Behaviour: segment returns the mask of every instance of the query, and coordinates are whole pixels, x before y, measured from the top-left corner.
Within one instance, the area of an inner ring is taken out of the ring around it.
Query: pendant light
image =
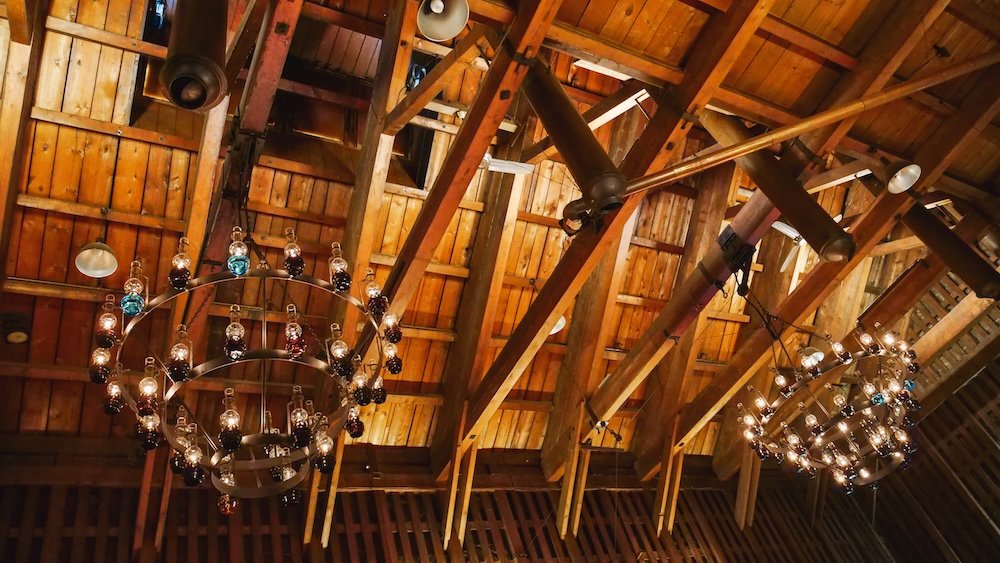
[[[110,247],[100,239],[99,239],[82,247],[75,257],[75,265],[78,270],[85,275],[94,278],[105,278],[113,274],[118,269],[118,261]]]

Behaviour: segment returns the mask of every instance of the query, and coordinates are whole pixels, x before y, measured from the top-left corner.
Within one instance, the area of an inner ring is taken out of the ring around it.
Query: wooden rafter
[[[267,130],[270,112],[303,5],[304,0],[284,0],[270,3],[262,24],[262,29],[250,66],[250,75],[253,79],[248,81],[240,105],[240,130],[259,135]]]
[[[918,419],[926,417],[947,400],[966,384],[1000,356],[1000,332],[992,335],[959,366],[954,369],[947,377],[939,381],[927,390],[922,400],[922,410],[918,415]]]
[[[892,225],[892,219],[907,210],[916,200],[884,194],[878,197],[870,209],[858,222],[853,231],[859,249],[855,259],[841,263],[821,263],[812,270],[808,276],[782,304],[775,313],[778,317],[794,323],[816,308],[833,289],[884,236]],[[959,114],[945,122],[932,142],[925,145],[919,152],[915,160],[925,171],[914,189],[918,194],[931,186],[961,152],[962,148],[1000,109],[1000,97],[996,96],[998,76],[986,69],[976,87],[968,97]],[[682,448],[743,386],[749,377],[766,362],[771,336],[760,328],[733,357],[727,369],[716,377],[685,410],[675,448]]]
[[[40,24],[42,18],[37,18],[33,24],[34,31],[26,39],[29,43],[15,41],[9,46],[3,83],[2,99],[0,99],[0,140],[0,240],[9,242],[16,199],[22,185],[26,181],[27,165],[27,151],[31,127],[28,119],[35,95],[35,87],[39,74],[45,36]],[[0,244],[0,281],[5,277],[9,244]],[[13,16],[10,11],[17,3],[24,9],[26,2],[8,3],[8,15]],[[14,23],[11,19],[12,37],[14,32]],[[26,5],[36,4],[30,1]]]
[[[33,35],[38,28],[37,21],[44,18],[41,12],[48,3],[47,0],[9,0],[6,4],[6,14],[9,24],[11,41],[25,45],[31,45]]]
[[[265,0],[249,0],[243,13],[239,24],[233,33],[227,45],[225,75],[231,88],[235,83],[239,72],[244,66],[257,40],[266,15],[269,2]]]
[[[565,254],[490,369],[473,400],[466,432],[466,440],[474,439],[483,424],[489,419],[531,361],[551,328],[594,270],[602,256],[620,234],[633,213],[638,209],[641,198],[632,197],[625,200],[624,206],[611,216],[605,218],[605,228],[598,233],[579,233]],[[769,10],[771,2],[744,2],[736,9],[719,15],[700,38],[696,48],[702,53],[686,69],[685,80],[676,90],[665,94],[658,101],[658,109],[621,166],[622,173],[629,179],[643,174],[654,165],[664,145],[671,152],[678,147],[692,127],[679,110],[693,113],[706,104]],[[567,431],[555,433],[558,442],[551,449],[556,452],[569,452],[583,430],[576,425],[576,432]],[[557,455],[547,471],[550,475],[561,473],[568,455]]]

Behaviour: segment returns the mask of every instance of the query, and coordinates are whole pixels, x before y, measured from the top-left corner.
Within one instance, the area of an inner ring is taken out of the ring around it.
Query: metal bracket
[[[749,278],[755,247],[742,239],[729,224],[719,236],[717,241],[723,253],[724,258],[737,280],[737,293],[742,296],[749,294]],[[739,276],[742,271],[742,280]]]

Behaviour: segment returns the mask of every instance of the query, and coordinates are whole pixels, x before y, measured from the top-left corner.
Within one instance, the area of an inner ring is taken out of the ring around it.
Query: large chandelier
[[[168,276],[170,289],[150,300],[148,278],[143,276],[140,262],[133,262],[120,300],[109,294],[99,317],[89,371],[92,382],[108,387],[103,409],[111,416],[129,408],[137,418],[137,437],[143,449],[152,451],[165,441],[174,451],[169,467],[189,486],[198,486],[208,478],[220,493],[219,508],[223,514],[233,514],[238,499],[280,495],[285,506],[302,502],[298,487],[314,467],[325,473],[334,471],[334,441],[342,429],[355,439],[365,432],[358,408],[387,400],[382,373],[399,374],[403,364],[396,347],[403,335],[397,318],[387,311],[389,304],[369,269],[360,297],[351,294],[352,279],[338,242],[332,243],[328,281],[305,275],[305,263],[293,230],[288,229],[282,269],[272,269],[258,248],[259,266],[251,268],[250,247],[240,226],[234,227],[225,270],[193,279],[186,238],[181,239]],[[267,341],[267,311],[264,305],[260,348],[251,347],[238,305],[233,305],[223,341],[208,343],[210,358],[196,364],[185,325],[178,326],[167,357],[147,356],[134,395],[125,383],[128,372],[122,363],[122,352],[135,328],[153,312],[181,295],[217,284],[249,279],[260,279],[261,293],[267,295],[270,284],[290,281],[321,290],[360,310],[365,323],[374,328],[375,335],[367,363],[344,339],[340,326],[332,324],[327,338],[313,334],[318,345],[313,353],[294,302],[286,305],[282,347],[270,348]],[[260,381],[261,412],[260,421],[245,421],[237,410],[234,389],[226,388],[222,397],[222,412],[218,421],[200,420],[183,398],[185,384],[219,370],[250,361],[262,365]],[[283,428],[277,427],[265,407],[268,384],[266,365],[270,362],[288,362],[318,370],[336,382],[339,396],[333,413],[321,413],[303,396],[301,386],[293,386]]]
[[[914,414],[921,406],[913,394],[917,384],[914,378],[920,369],[915,352],[893,332],[876,325],[875,336],[858,327],[849,338],[852,350],[843,343],[824,338],[828,352],[811,345],[798,350],[799,366],[794,368],[772,368],[778,396],[773,402],[751,385],[747,387],[752,405],[737,404],[744,437],[750,448],[763,460],[771,459],[787,463],[801,473],[815,478],[819,469],[828,469],[836,485],[849,494],[858,486],[873,484],[901,465],[908,464],[917,448],[909,431],[915,424]],[[834,370],[852,371],[858,383],[845,393],[828,383],[827,389],[833,393],[833,406],[829,410],[818,399],[808,408],[802,399],[811,394],[808,383]],[[798,401],[800,419],[783,421],[772,435],[765,429],[782,405],[790,401]]]

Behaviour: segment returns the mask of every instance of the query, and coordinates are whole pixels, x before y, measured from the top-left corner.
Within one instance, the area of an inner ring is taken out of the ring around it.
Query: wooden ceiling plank
[[[995,13],[988,11],[988,9],[972,0],[951,0],[948,5],[948,11],[959,20],[976,29],[984,32],[990,35],[994,40],[1000,40],[1000,17]]]
[[[250,76],[254,78],[247,82],[240,105],[240,129],[260,136],[267,130],[271,109],[303,4],[304,0],[284,0],[276,3],[267,3],[269,8],[265,16],[250,66]]]
[[[386,118],[383,133],[387,135],[395,135],[432,100],[444,89],[449,82],[459,77],[480,53],[480,42],[484,40],[483,30],[476,28],[465,36],[448,55],[439,60],[414,89],[398,102]]]
[[[813,310],[833,289],[870,251],[892,226],[894,217],[906,212],[916,202],[913,198],[881,194],[852,230],[858,245],[858,252],[852,260],[838,263],[820,263],[782,304],[775,313],[778,317],[794,323]],[[932,142],[925,144],[914,160],[924,171],[919,182],[912,190],[920,194],[936,182],[938,178],[961,153],[963,146],[994,118],[1000,108],[1000,98],[995,94],[999,90],[996,83],[1000,78],[987,69],[958,114],[943,124]],[[758,329],[730,361],[728,368],[716,376],[712,381],[685,410],[676,448],[681,448],[742,388],[749,376],[766,364],[772,339],[765,329]]]
[[[396,265],[390,273],[382,291],[390,299],[390,311],[401,318],[422,277],[462,200],[464,193],[479,167],[492,139],[513,99],[513,95],[526,76],[527,68],[520,61],[536,56],[546,30],[554,19],[560,0],[542,0],[523,9],[514,20],[490,67],[442,165],[434,185],[431,189],[410,232],[399,253]],[[366,349],[373,336],[371,329],[367,328],[355,349]]]
[[[934,385],[924,391],[921,402],[922,408],[918,416],[918,420],[926,417],[956,393],[967,383],[977,376],[1000,356],[1000,331],[992,335],[959,366],[954,369],[947,377],[940,380]]]
[[[935,357],[954,342],[994,303],[993,299],[982,298],[972,294],[968,294],[953,308],[916,341],[912,344],[911,348],[917,355],[923,365],[929,366]],[[926,395],[929,390],[922,390]]]
[[[29,44],[15,41],[9,46],[4,74],[2,96],[0,96],[0,140],[0,241],[5,241],[0,246],[0,282],[5,278],[10,237],[16,200],[22,185],[26,182],[29,141],[32,129],[29,117],[35,95],[35,87],[38,79],[45,36],[39,22],[43,20],[39,17],[34,23],[35,28],[31,35],[35,39]]]
[[[632,197],[627,199],[621,209],[605,218],[605,228],[598,233],[584,232],[578,234],[488,372],[472,401],[465,440],[472,440],[497,409],[543,343],[551,328],[594,270],[606,251],[620,235],[642,200]],[[647,172],[655,163],[665,145],[670,153],[679,146],[692,127],[681,112],[694,113],[708,102],[770,8],[771,1],[741,3],[740,8],[717,16],[701,36],[696,47],[703,54],[690,63],[684,82],[659,100],[657,111],[626,157],[620,169],[627,178],[635,178]],[[557,452],[570,452],[573,443],[580,441],[568,432],[556,434],[557,444],[551,447]],[[570,455],[554,456],[555,462],[547,471],[551,475],[560,473]],[[617,295],[605,295],[599,302],[606,303]],[[584,431],[578,428],[577,436]]]
[[[465,402],[470,392],[470,387],[485,371],[489,360],[495,320],[500,303],[505,271],[513,240],[505,234],[512,232],[515,225],[522,192],[527,179],[524,175],[491,174],[484,215],[480,219],[471,255],[470,270],[472,274],[463,291],[455,331],[464,336],[451,344],[442,378],[442,391],[451,400],[439,411],[438,420],[431,443],[431,473],[441,478],[455,456],[464,419]],[[517,148],[501,150],[501,158],[516,157]]]

